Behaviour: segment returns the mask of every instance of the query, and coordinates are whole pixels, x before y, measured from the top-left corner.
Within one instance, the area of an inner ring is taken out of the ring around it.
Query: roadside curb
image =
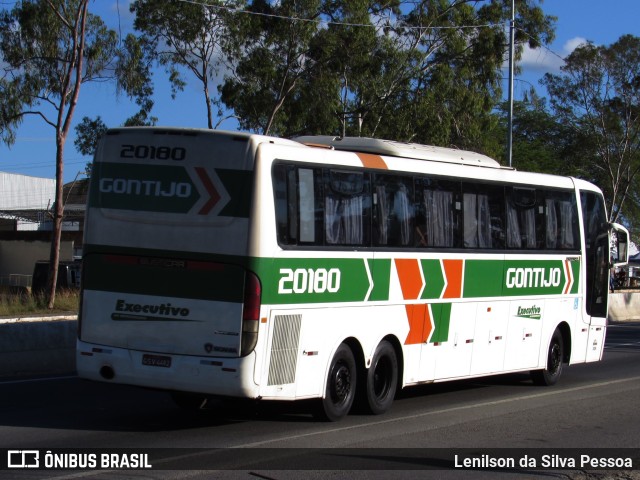
[[[30,316],[11,318],[0,318],[0,325],[5,324],[21,323],[36,322],[55,321],[72,320],[77,320],[77,314],[63,314],[59,315],[52,315],[34,316]]]

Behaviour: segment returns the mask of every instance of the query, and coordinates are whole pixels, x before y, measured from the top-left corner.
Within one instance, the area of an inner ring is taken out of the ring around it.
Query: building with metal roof
[[[27,287],[31,285],[31,278],[36,262],[49,259],[52,225],[50,212],[55,200],[55,180],[10,173],[0,172],[0,287]],[[65,214],[60,255],[60,261],[71,261],[79,256],[82,248],[82,232],[88,180],[76,180],[64,186],[63,196],[65,205]]]
[[[48,218],[46,213],[51,206],[55,197],[55,180],[24,175],[0,172],[0,224],[3,231],[40,230],[46,229]]]

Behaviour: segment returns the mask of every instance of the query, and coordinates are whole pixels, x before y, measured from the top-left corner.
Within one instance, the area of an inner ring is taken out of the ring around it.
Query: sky
[[[547,92],[537,82],[547,72],[558,73],[564,58],[578,46],[588,40],[597,45],[610,45],[625,34],[640,36],[640,0],[544,0],[542,7],[545,13],[556,17],[556,37],[553,43],[546,48],[526,51],[520,64],[522,71],[516,77],[514,83],[514,97],[517,101],[533,86],[545,97]],[[54,129],[38,118],[32,117],[23,122],[18,130],[15,144],[9,147],[0,144],[0,171],[38,177],[55,178],[55,152]],[[153,115],[157,117],[159,126],[206,127],[206,114],[195,80],[171,100],[165,74],[160,70],[154,77],[156,94]],[[93,118],[99,115],[109,127],[117,127],[138,109],[124,96],[118,98],[112,84],[86,84],[82,87],[77,111],[74,116],[74,126],[85,116]],[[128,0],[91,0],[90,12],[100,15],[110,28],[126,32],[133,22],[128,7]],[[72,128],[65,150],[65,183],[82,177],[86,164],[92,160],[78,153],[73,144],[75,133]],[[221,128],[229,130],[237,130],[237,124],[230,120],[222,123]],[[14,2],[10,0],[1,0],[0,8],[10,8]],[[507,70],[505,70],[505,96],[507,89]]]

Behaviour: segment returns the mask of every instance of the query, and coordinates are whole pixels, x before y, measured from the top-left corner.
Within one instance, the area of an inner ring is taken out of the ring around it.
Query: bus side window
[[[465,248],[494,249],[504,248],[504,187],[468,183],[463,185],[463,239]]]
[[[507,248],[526,249],[535,249],[542,245],[542,241],[543,231],[541,227],[542,219],[544,215],[544,206],[537,203],[536,189],[513,187],[507,189],[508,194],[506,203],[507,225]]]
[[[459,199],[459,183],[423,178],[416,181],[416,203],[417,207],[416,220],[416,247],[445,247],[452,248],[458,246],[458,216],[462,209],[461,203]]]
[[[546,228],[545,237],[545,245],[546,249],[573,250],[579,249],[578,217],[574,192],[547,192],[545,202],[545,224]]]
[[[338,245],[369,246],[370,210],[370,200],[368,176],[362,172],[331,170],[325,172],[324,220],[325,240],[327,245]]]
[[[413,182],[412,178],[394,175],[376,175],[373,194],[375,235],[375,245],[382,246],[413,246],[414,225]]]
[[[273,181],[276,223],[278,242],[283,245],[293,245],[297,243],[297,208],[295,182],[295,170],[283,164],[276,164],[273,169]],[[292,183],[294,187],[292,191]]]
[[[322,216],[321,187],[322,175],[320,169],[302,168],[290,165],[276,164],[273,170],[273,181],[277,235],[280,245],[318,244],[322,246]]]

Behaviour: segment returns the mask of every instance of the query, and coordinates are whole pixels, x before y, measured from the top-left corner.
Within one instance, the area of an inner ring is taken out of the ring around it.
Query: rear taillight
[[[258,337],[259,321],[261,302],[261,287],[260,282],[257,276],[251,272],[246,272],[244,289],[243,314],[241,348],[241,356],[245,356],[254,350]]]

